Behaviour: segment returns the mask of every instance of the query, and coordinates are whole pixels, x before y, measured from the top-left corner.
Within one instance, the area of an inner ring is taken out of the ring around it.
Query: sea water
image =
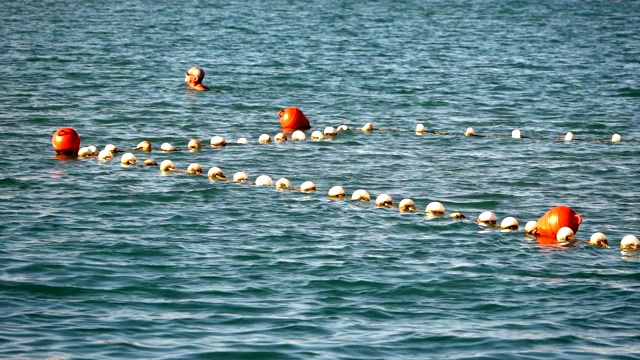
[[[271,1],[217,2],[159,0],[154,2],[98,1],[3,2],[0,29],[0,306],[0,357],[15,359],[363,359],[469,358],[484,359],[628,359],[640,357],[640,265],[636,252],[620,252],[620,239],[629,233],[640,237],[640,130],[640,3],[636,1],[498,1]],[[221,168],[229,178],[241,170],[249,175],[248,183],[211,181],[205,176],[161,172],[155,167],[121,167],[118,153],[113,161],[56,158],[50,139],[59,127],[74,127],[85,146],[114,144],[128,152],[144,139],[154,144],[152,153],[134,152],[139,159],[172,160],[180,171],[192,163]],[[524,224],[557,205],[569,206],[584,217],[573,246],[550,246],[524,234]],[[345,124],[351,129],[323,141],[258,144],[259,135],[279,132],[278,110],[298,106],[310,120],[313,131]],[[342,185],[348,196],[357,189],[391,196],[396,205],[405,197],[416,201],[416,213],[404,213],[365,202],[328,199],[327,190]],[[304,181],[316,182],[317,192],[280,191],[251,184],[262,174],[288,178],[296,188]],[[482,211],[518,218],[520,230],[509,232],[475,223]],[[205,69],[208,92],[187,91],[183,74],[193,65]],[[611,248],[599,248],[584,243],[594,231],[607,234]],[[423,210],[433,200],[446,206],[446,217],[428,217]],[[188,152],[185,145],[195,137],[205,144],[200,152]],[[213,149],[208,140],[223,135],[230,145]],[[180,150],[168,153],[158,151],[166,141]],[[370,121],[377,129],[368,133],[356,130]],[[466,220],[448,218],[454,210],[466,214]],[[421,122],[428,132],[418,136],[413,130]],[[575,134],[575,141],[560,141],[569,130]],[[620,143],[608,142],[614,132],[622,136]],[[248,137],[249,145],[234,144],[238,137]],[[510,138],[514,128],[522,131],[522,139]],[[471,126],[479,136],[462,135]]]

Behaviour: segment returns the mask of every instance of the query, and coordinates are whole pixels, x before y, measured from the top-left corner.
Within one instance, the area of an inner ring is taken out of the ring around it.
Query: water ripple
[[[638,89],[637,2],[590,1],[527,3],[515,1],[299,2],[277,1],[209,4],[163,0],[152,3],[60,1],[46,4],[46,11],[28,1],[3,4],[0,128],[2,132],[0,187],[0,307],[0,358],[74,358],[235,359],[591,358],[632,359],[640,354],[637,343],[638,253],[618,249],[621,237],[638,233]],[[82,136],[82,144],[102,147],[110,143],[128,151],[145,138],[155,145],[152,153],[135,152],[139,159],[172,160],[183,171],[192,163],[221,167],[229,178],[237,171],[290,179],[295,187],[311,179],[319,191],[306,194],[177,173],[163,174],[153,167],[129,167],[88,159],[62,160],[52,154],[50,136],[61,126],[72,126]],[[559,204],[569,205],[584,217],[575,246],[559,247],[522,234],[476,224],[475,217],[488,209],[500,218],[516,216],[521,226]],[[278,132],[278,110],[291,106],[302,108],[315,129],[344,124],[352,127],[331,140],[257,144],[259,134]],[[396,206],[405,197],[416,201],[417,213],[404,213],[365,202],[327,199],[327,190],[334,185],[392,196]],[[205,68],[210,92],[186,91],[182,76],[193,64]],[[426,216],[423,209],[433,200],[468,216],[463,220]],[[612,248],[595,248],[583,242],[595,231],[606,232]],[[207,146],[212,135],[223,135],[230,144],[223,149]],[[192,137],[206,145],[196,153],[184,149]],[[447,135],[413,133],[416,123]],[[156,151],[164,141],[181,149],[171,153]],[[369,121],[382,131],[365,133],[357,129]],[[482,136],[466,137],[462,132],[471,125]],[[559,141],[567,131],[575,132],[576,141]],[[511,130],[520,128],[525,138],[511,139]],[[608,142],[614,132],[623,135],[620,144]],[[234,144],[238,137],[249,137],[249,146]]]

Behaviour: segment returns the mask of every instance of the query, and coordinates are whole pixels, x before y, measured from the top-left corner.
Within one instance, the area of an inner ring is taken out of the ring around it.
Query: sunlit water
[[[620,238],[630,233],[639,237],[640,3],[633,1],[403,1],[341,2],[248,1],[231,4],[163,1],[147,2],[3,2],[0,40],[0,190],[0,357],[16,359],[221,359],[632,358],[640,357],[640,276],[638,254],[619,251]],[[171,160],[183,171],[192,163],[222,168],[228,177],[242,170],[254,181],[260,174],[289,178],[295,187],[310,179],[319,190],[308,194],[229,182],[212,182],[205,176],[161,173],[156,167],[121,167],[118,161],[56,159],[50,140],[56,129],[67,126],[77,129],[84,145],[104,146],[111,143],[128,150],[145,138],[155,146],[152,153],[135,152],[139,159]],[[570,206],[584,217],[575,247],[545,246],[522,232],[524,225],[558,204]],[[330,140],[257,144],[259,134],[279,132],[278,110],[292,106],[302,109],[316,130],[347,123],[352,128]],[[348,194],[365,188],[373,198],[385,192],[397,203],[411,197],[419,208],[415,214],[377,208],[371,203],[328,199],[327,189],[342,185]],[[510,232],[476,225],[475,218],[486,210],[519,219],[520,231]],[[185,71],[195,64],[205,69],[208,92],[187,91],[183,80]],[[425,217],[424,209],[431,200],[468,215],[466,220]],[[608,235],[611,248],[595,248],[582,243],[598,230]],[[208,146],[211,136],[223,135],[230,144],[221,149]],[[447,135],[414,134],[416,123]],[[192,137],[206,145],[199,152],[185,151]],[[157,151],[164,141],[182,150],[170,153]],[[380,130],[367,133],[355,130],[370,121]],[[615,132],[623,136],[620,143],[591,141],[610,139]],[[463,137],[466,127],[474,127],[478,137]],[[568,130],[575,133],[576,141],[560,141]],[[524,139],[510,139],[513,129],[521,129]],[[249,145],[235,145],[238,137],[249,137]]]

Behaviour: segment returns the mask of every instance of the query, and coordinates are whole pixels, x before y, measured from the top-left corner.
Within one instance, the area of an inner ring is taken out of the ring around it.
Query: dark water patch
[[[618,97],[628,97],[635,98],[640,97],[640,89],[628,87],[624,88],[621,88],[616,92],[615,96]]]

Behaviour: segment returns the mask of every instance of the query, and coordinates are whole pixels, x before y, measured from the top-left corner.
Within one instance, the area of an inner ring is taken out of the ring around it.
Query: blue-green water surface
[[[640,357],[640,264],[636,252],[620,252],[620,241],[626,234],[640,235],[640,1],[516,0],[241,1],[19,1],[0,3],[0,309],[0,359],[631,359]],[[85,146],[114,144],[127,151],[146,139],[155,147],[151,153],[135,152],[139,159],[172,160],[181,171],[192,163],[221,168],[229,178],[238,171],[249,173],[250,183],[211,181],[205,176],[160,172],[156,167],[122,167],[118,161],[56,158],[50,142],[55,129],[68,126],[78,131]],[[523,233],[524,224],[557,205],[568,205],[583,216],[576,246],[548,246]],[[346,124],[352,128],[330,140],[258,144],[258,136],[279,132],[278,110],[292,106],[302,109],[316,130]],[[409,214],[363,202],[328,199],[327,190],[339,184],[349,194],[363,188],[374,198],[386,192],[397,205],[404,198],[413,198],[419,211]],[[279,191],[250,184],[261,174],[288,178],[296,187],[306,180],[317,183],[318,192]],[[511,233],[474,222],[483,210],[517,218],[521,229]],[[188,91],[183,81],[185,71],[195,65],[204,68],[209,92]],[[424,207],[434,200],[467,215],[465,220],[425,217]],[[607,234],[611,248],[597,248],[584,244],[595,231]],[[230,144],[222,149],[208,146],[212,136],[224,136]],[[199,153],[186,151],[187,142],[196,137],[205,145]],[[417,123],[448,135],[413,132]],[[158,147],[168,141],[182,151],[163,153]],[[370,121],[379,130],[368,133],[356,130]],[[615,132],[623,137],[620,143],[592,141],[610,139]],[[484,137],[463,137],[468,126]],[[576,141],[560,141],[569,130],[575,133]],[[513,129],[520,129],[526,138],[511,139]],[[240,136],[249,138],[248,146],[234,143]]]

